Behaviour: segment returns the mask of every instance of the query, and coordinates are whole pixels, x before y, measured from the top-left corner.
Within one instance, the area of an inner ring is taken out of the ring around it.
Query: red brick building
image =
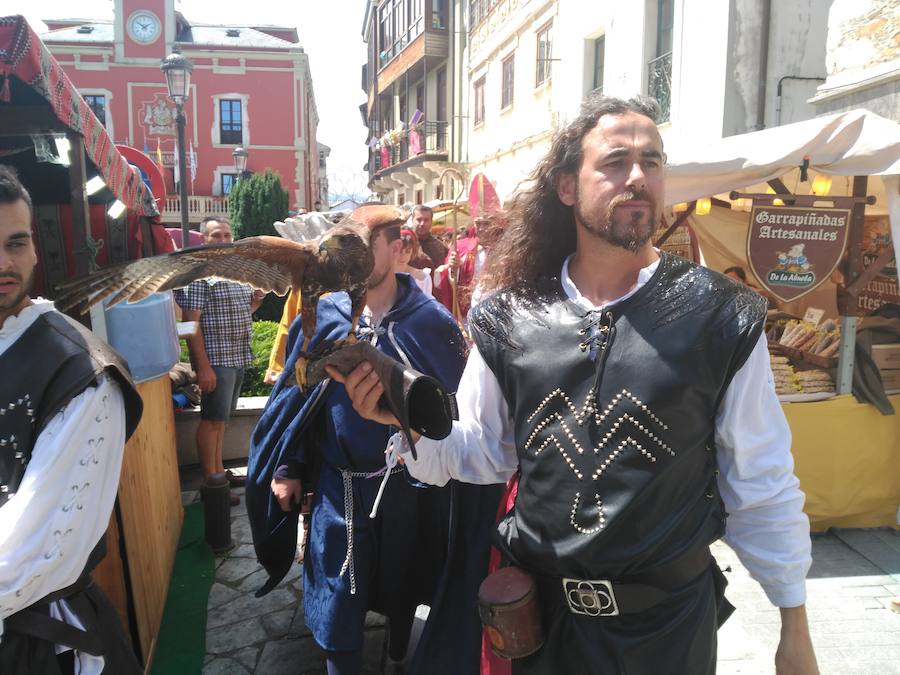
[[[174,103],[170,102],[160,63],[176,46],[194,64],[190,97],[186,105],[186,152],[192,148],[196,156],[193,181],[190,160],[187,170],[190,221],[196,223],[205,216],[227,212],[227,194],[237,177],[232,151],[239,145],[249,151],[247,169],[255,173],[270,168],[278,172],[290,196],[291,207],[312,210],[320,198],[320,164],[316,133],[318,118],[309,63],[294,28],[246,25],[215,25],[191,21],[174,9],[174,0],[115,0],[112,20],[45,19],[49,31],[40,36],[105,125],[114,142],[144,149],[155,159],[160,148],[169,193],[162,218],[167,222],[179,222],[180,206],[174,181],[176,128]]]

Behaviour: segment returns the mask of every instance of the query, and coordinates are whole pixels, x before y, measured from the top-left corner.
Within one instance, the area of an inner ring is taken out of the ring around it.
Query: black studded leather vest
[[[627,579],[640,576],[718,539],[724,532],[725,513],[716,486],[714,427],[719,403],[733,377],[760,338],[765,316],[765,300],[717,273],[664,253],[652,278],[631,297],[602,311],[587,311],[569,299],[556,277],[531,287],[495,293],[472,311],[470,324],[476,345],[500,384],[513,420],[520,471],[518,494],[514,509],[499,525],[499,544],[512,561],[538,573],[558,577]]]
[[[126,412],[126,434],[130,437],[141,417],[142,401],[133,384],[127,365],[116,352],[81,325],[58,312],[50,311],[42,314],[31,324],[13,345],[0,355],[0,495],[1,507],[17,489],[30,459],[36,439],[47,423],[75,397],[95,382],[100,373],[106,371],[117,380],[123,390]]]

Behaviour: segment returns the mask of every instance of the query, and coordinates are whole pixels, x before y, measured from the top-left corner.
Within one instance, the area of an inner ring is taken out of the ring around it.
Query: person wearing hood
[[[345,389],[326,380],[305,392],[296,387],[293,374],[303,341],[301,322],[295,320],[288,336],[285,365],[251,440],[247,508],[258,558],[271,577],[258,594],[269,592],[284,577],[296,556],[298,506],[306,489],[314,489],[309,537],[303,562],[304,618],[318,644],[325,650],[329,674],[361,672],[365,612],[376,611],[389,618],[389,660],[396,663],[403,661],[417,605],[431,606],[428,622],[407,672],[449,672],[477,672],[481,633],[475,602],[478,585],[486,574],[492,524],[502,486],[470,486],[453,482],[442,488],[427,487],[413,480],[402,466],[386,466],[385,450],[396,429],[363,419],[354,411]],[[456,389],[464,366],[467,348],[457,325],[444,308],[423,294],[409,275],[394,273],[403,246],[400,237],[403,214],[398,210],[396,220],[380,214],[367,223],[364,212],[350,215],[368,227],[375,261],[357,338],[367,340],[386,355],[438,380],[448,392]],[[318,324],[308,349],[346,335],[351,322],[350,299],[345,292],[323,297],[318,306]],[[382,481],[386,485],[376,513],[371,515]],[[459,670],[460,659],[470,667]]]

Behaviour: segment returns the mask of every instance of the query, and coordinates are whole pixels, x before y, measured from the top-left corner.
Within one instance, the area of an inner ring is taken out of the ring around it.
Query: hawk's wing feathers
[[[86,276],[59,285],[56,306],[63,311],[80,304],[82,313],[114,293],[110,306],[124,299],[135,302],[155,292],[184,287],[196,280],[213,277],[247,284],[258,289],[283,295],[293,286],[299,287],[307,264],[315,257],[316,243],[299,243],[276,237],[260,236],[240,240],[236,243],[197,247],[111,266]]]

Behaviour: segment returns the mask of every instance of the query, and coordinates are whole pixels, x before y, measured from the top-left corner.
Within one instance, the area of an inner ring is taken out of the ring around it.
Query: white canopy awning
[[[854,110],[769,129],[725,138],[705,146],[694,146],[671,139],[667,147],[666,202],[672,204],[715,195],[727,195],[729,191],[765,192],[767,180],[782,178],[788,188],[808,195],[808,190],[798,187],[797,169],[805,156],[809,156],[811,172],[840,176],[877,176],[869,182],[868,193],[877,197],[877,211],[889,214],[894,242],[900,242],[900,124],[865,110]],[[831,194],[850,194],[836,187]]]

